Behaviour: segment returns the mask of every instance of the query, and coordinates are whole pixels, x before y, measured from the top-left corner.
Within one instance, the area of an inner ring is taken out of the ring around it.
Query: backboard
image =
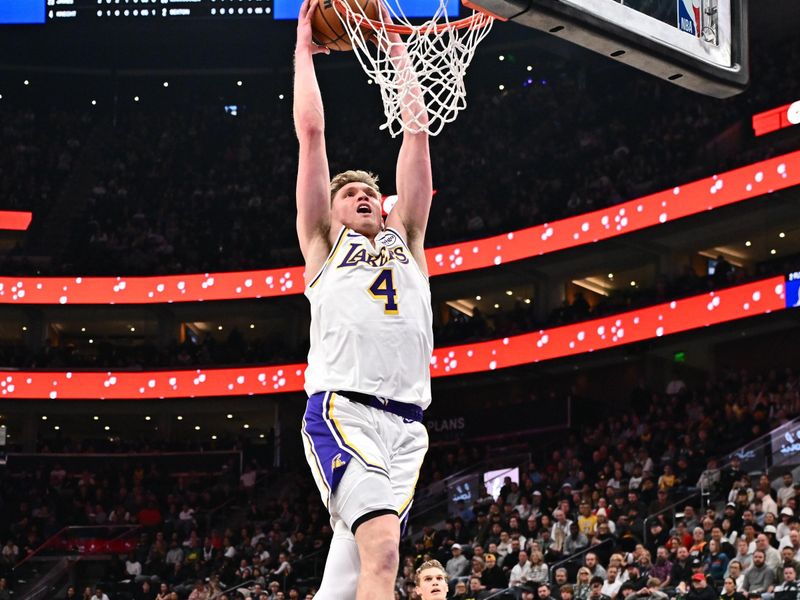
[[[495,15],[550,34],[587,48],[696,92],[722,98],[734,95],[744,90],[749,80],[747,20],[747,0],[463,0],[469,7],[474,5]]]

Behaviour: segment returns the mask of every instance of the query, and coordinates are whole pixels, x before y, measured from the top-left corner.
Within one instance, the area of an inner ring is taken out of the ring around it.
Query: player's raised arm
[[[299,142],[299,159],[296,189],[297,215],[297,232],[301,249],[307,266],[307,273],[313,275],[329,251],[330,208],[329,187],[329,172],[324,135],[324,117],[322,100],[313,62],[313,54],[328,53],[328,48],[315,45],[312,39],[311,19],[319,0],[304,0],[298,17],[295,64],[293,111],[296,132]]]
[[[403,120],[406,125],[417,123],[418,132],[404,131],[403,140],[396,164],[396,183],[399,200],[387,219],[387,226],[399,229],[404,233],[412,253],[423,271],[427,274],[427,268],[423,246],[432,197],[432,174],[428,134],[423,129],[428,123],[427,110],[423,91],[412,69],[405,68],[409,60],[405,47],[398,34],[390,34],[391,47],[389,53],[398,77],[404,78],[398,82],[403,90]],[[384,20],[390,20],[388,9],[379,2]]]

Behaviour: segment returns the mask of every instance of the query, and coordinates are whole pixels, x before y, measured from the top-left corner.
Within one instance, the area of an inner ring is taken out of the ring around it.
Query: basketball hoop
[[[393,138],[405,131],[416,133],[425,132],[433,136],[438,135],[446,124],[455,120],[459,112],[466,107],[466,94],[464,77],[478,44],[491,30],[495,17],[487,13],[475,11],[468,17],[452,21],[447,17],[446,0],[440,0],[439,7],[432,18],[420,25],[413,25],[398,6],[398,10],[384,4],[392,22],[384,17],[384,11],[379,11],[379,20],[369,19],[358,3],[341,0],[332,0],[338,17],[352,41],[353,50],[368,77],[380,87],[386,120],[379,128],[387,129]],[[406,56],[397,55],[398,46],[405,46]]]

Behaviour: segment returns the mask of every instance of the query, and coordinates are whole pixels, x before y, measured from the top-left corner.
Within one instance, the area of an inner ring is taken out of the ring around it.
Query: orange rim
[[[354,13],[358,21],[357,26],[363,29],[370,29],[374,31],[382,30],[391,33],[410,35],[414,33],[438,34],[451,29],[478,28],[487,26],[495,16],[484,12],[475,12],[474,14],[459,20],[442,23],[438,23],[431,27],[424,25],[417,27],[412,27],[379,21]],[[340,6],[344,4],[344,0],[333,0],[334,7],[343,16],[348,16],[348,9]]]

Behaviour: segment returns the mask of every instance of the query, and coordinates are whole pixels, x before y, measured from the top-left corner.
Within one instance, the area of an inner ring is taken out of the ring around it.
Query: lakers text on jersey
[[[365,236],[343,227],[324,266],[304,290],[311,306],[310,348],[304,386],[308,395],[331,390],[349,390],[427,407],[431,400],[429,367],[433,346],[431,301],[429,284],[404,241],[396,231],[388,229],[377,235],[374,246]]]

